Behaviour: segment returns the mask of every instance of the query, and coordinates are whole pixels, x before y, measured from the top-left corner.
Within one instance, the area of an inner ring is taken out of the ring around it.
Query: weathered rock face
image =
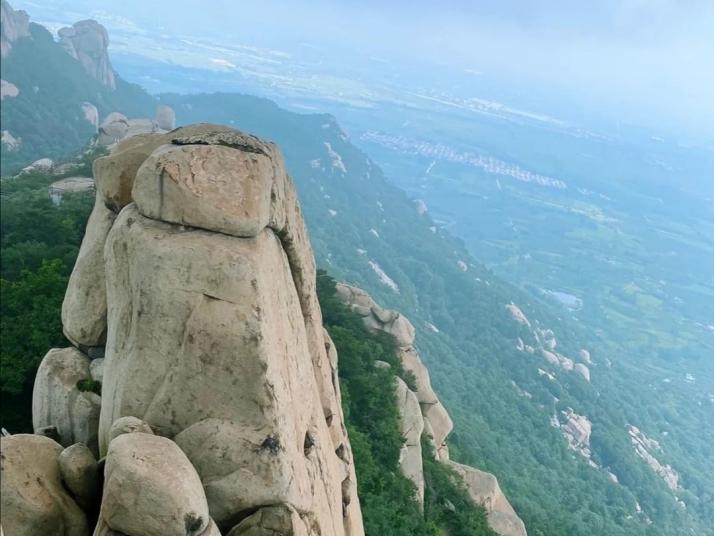
[[[69,280],[62,307],[62,322],[65,336],[75,345],[100,346],[104,344],[106,337],[107,316],[106,289],[104,261],[104,243],[116,217],[115,213],[108,209],[98,196],[88,222],[87,227],[74,268]]]
[[[46,358],[36,383],[37,427],[55,426],[63,439],[78,379],[102,379],[99,451],[107,456],[101,515],[95,534],[218,534],[218,530],[252,534],[278,523],[266,507],[289,509],[295,533],[362,536],[363,532],[354,467],[342,416],[334,346],[325,333],[316,294],[314,259],[292,183],[275,146],[233,130],[211,125],[195,125],[164,134],[144,134],[125,139],[94,164],[97,200],[63,304],[64,327],[68,338],[96,361],[73,349],[60,351],[70,356]],[[195,469],[206,511],[192,490],[171,486],[165,475]],[[190,502],[201,523],[179,526]],[[160,507],[168,509],[160,526],[149,515]],[[242,518],[254,524],[235,527]],[[124,123],[122,117],[114,117],[110,123]],[[153,482],[145,487],[132,482]]]
[[[72,27],[65,27],[58,31],[59,41],[68,54],[79,61],[89,75],[104,85],[112,89],[116,87],[115,77],[108,54],[108,47],[109,41],[108,34],[104,26],[93,20],[86,20],[75,23]]]
[[[397,378],[396,392],[400,415],[401,431],[405,441],[400,460],[400,466],[403,473],[417,488],[418,496],[423,502],[424,492],[423,461],[420,442],[422,433],[431,443],[436,459],[446,464],[463,477],[468,492],[475,504],[482,506],[486,509],[489,525],[495,532],[504,536],[527,536],[525,526],[501,491],[495,476],[449,460],[447,438],[453,427],[453,423],[446,409],[439,400],[430,383],[429,374],[414,345],[415,331],[411,322],[397,312],[383,309],[363,290],[344,284],[337,284],[336,293],[339,299],[362,317],[365,327],[370,330],[388,333],[394,337],[403,370],[414,379],[415,392],[411,391],[402,379]],[[528,321],[517,306],[511,305],[508,310],[524,325],[528,325]]]
[[[65,490],[62,483],[58,459],[63,448],[51,439],[37,435],[19,434],[0,438],[0,449],[2,453],[0,465],[1,478],[0,509],[0,521],[5,534],[16,536],[86,536],[89,532],[85,515]]]
[[[6,0],[0,1],[0,56],[3,58],[7,57],[11,50],[14,42],[21,38],[30,36],[29,27],[29,16],[25,11],[19,10],[14,10]]]
[[[92,392],[81,392],[78,387],[78,382],[90,378],[90,359],[76,348],[51,349],[40,364],[34,383],[32,408],[34,429],[36,433],[49,427],[55,428],[58,440],[64,447],[81,442],[97,452],[97,433],[100,405],[100,397]]]

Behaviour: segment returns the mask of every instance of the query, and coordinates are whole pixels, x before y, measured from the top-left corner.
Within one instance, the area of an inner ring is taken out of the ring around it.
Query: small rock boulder
[[[100,495],[98,473],[98,464],[94,455],[88,447],[81,443],[77,443],[65,449],[60,453],[58,461],[62,479],[73,497],[85,512],[93,508]]]
[[[154,151],[137,172],[132,195],[141,214],[150,218],[241,237],[253,237],[268,226],[271,214],[272,162],[260,146],[243,146],[238,144],[248,142],[227,138],[225,144],[234,143],[236,147],[221,145],[167,145]]]
[[[126,534],[140,534],[144,536],[199,536],[205,534],[211,523],[206,499],[200,479],[188,459],[178,446],[169,439],[149,434],[137,432],[118,436],[110,443],[105,466],[105,481],[100,516],[100,525],[104,524],[111,530]]]
[[[122,434],[135,433],[139,432],[140,433],[153,434],[153,431],[147,422],[132,416],[125,416],[117,419],[110,428],[109,433],[109,442]]]
[[[86,536],[90,533],[85,515],[63,487],[58,460],[63,447],[47,437],[27,434],[19,434],[0,438],[0,448],[2,455],[0,459],[1,488],[0,497],[0,522],[7,536]]]
[[[100,145],[107,146],[111,145],[123,139],[126,135],[130,127],[128,119],[122,114],[118,112],[111,112],[99,126],[99,135],[98,142]]]

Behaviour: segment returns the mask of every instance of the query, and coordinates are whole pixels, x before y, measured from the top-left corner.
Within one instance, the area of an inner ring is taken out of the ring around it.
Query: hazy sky
[[[322,45],[338,44],[371,55],[423,62],[426,79],[429,75],[429,66],[436,63],[471,69],[525,83],[532,81],[575,95],[584,105],[648,123],[714,135],[714,0],[441,0],[358,0],[353,1],[299,0],[286,1],[272,0],[249,1],[205,0],[201,2],[176,0],[50,0],[13,2],[38,18],[45,8],[52,7],[87,15],[101,11],[137,22],[141,27],[161,28],[164,33],[211,35],[217,41],[229,39],[284,47],[291,43],[310,42]]]

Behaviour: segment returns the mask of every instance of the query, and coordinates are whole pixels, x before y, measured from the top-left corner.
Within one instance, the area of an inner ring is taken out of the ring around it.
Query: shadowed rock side
[[[337,284],[337,296],[355,312],[362,317],[364,325],[371,331],[381,331],[394,336],[403,370],[412,375],[416,389],[412,392],[404,381],[398,377],[395,387],[400,414],[401,430],[405,441],[400,458],[400,466],[404,475],[412,481],[416,487],[420,501],[424,500],[424,482],[422,452],[420,438],[423,432],[434,449],[436,459],[446,464],[461,476],[471,499],[486,510],[489,526],[501,536],[528,536],[524,525],[501,490],[494,475],[450,460],[446,438],[453,428],[453,424],[446,410],[439,400],[431,386],[428,371],[422,362],[414,345],[415,329],[409,320],[398,312],[382,308],[363,290],[344,284]]]
[[[364,534],[349,441],[343,421],[334,348],[324,330],[316,294],[314,258],[293,186],[276,146],[226,127],[202,124],[178,129],[168,133],[136,135],[115,145],[109,155],[94,162],[97,199],[61,311],[65,333],[76,347],[50,351],[42,362],[33,397],[35,431],[51,444],[53,460],[68,446],[65,486],[74,494],[55,498],[45,517],[58,520],[50,531],[28,530],[17,534],[89,534],[80,521],[97,519],[95,535],[123,534],[164,535],[275,534],[357,536]],[[35,506],[6,501],[3,493],[2,526],[20,526],[26,510]],[[93,498],[86,492],[100,481],[103,472],[103,490]],[[93,461],[92,450],[103,459],[98,467]],[[81,452],[79,441],[90,447]]]

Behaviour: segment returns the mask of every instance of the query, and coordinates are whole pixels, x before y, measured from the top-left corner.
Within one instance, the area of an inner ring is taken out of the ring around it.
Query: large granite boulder
[[[115,78],[108,52],[109,37],[105,27],[93,20],[84,20],[76,23],[71,27],[66,27],[58,30],[59,43],[68,54],[80,62],[89,75],[104,85],[112,89],[116,88]]]
[[[99,395],[88,391],[81,391],[78,386],[79,382],[90,378],[90,359],[76,348],[51,349],[43,359],[38,369],[34,384],[32,406],[33,426],[37,434],[49,428],[55,428],[59,443],[66,447],[78,442],[84,443],[95,452],[97,451],[97,433],[101,399]]]
[[[137,173],[133,191],[133,198],[142,214],[150,218],[177,224],[190,226],[240,237],[254,237],[268,226],[271,211],[272,167],[270,159],[256,142],[254,150],[246,151],[220,145],[166,145],[153,152]],[[254,141],[246,137],[244,143]]]
[[[211,522],[206,499],[200,478],[186,456],[177,445],[167,438],[139,432],[119,435],[110,444],[106,459],[103,492],[99,524],[119,533],[147,536],[198,536],[204,534]]]
[[[289,504],[312,519],[321,534],[363,534],[354,469],[340,405],[335,358],[330,358],[316,295],[314,259],[291,180],[287,177],[281,156],[273,145],[224,127],[197,125],[168,133],[133,137],[117,144],[110,155],[94,163],[98,197],[119,213],[104,244],[107,297],[107,331],[99,448],[106,453],[119,438],[111,431],[116,420],[129,416],[144,420],[158,436],[172,437],[185,452],[203,481],[211,514],[222,531],[231,529],[237,520],[267,504]]]
[[[103,345],[106,338],[107,314],[105,272],[103,255],[106,238],[114,222],[116,216],[98,197],[87,224],[87,229],[81,245],[73,271],[70,277],[62,306],[62,318],[64,335],[75,345],[91,347]]]
[[[61,446],[49,438],[36,435],[20,434],[0,438],[0,487],[0,520],[4,533],[10,536],[86,536],[90,533],[85,515],[63,487],[58,459],[62,450]]]

